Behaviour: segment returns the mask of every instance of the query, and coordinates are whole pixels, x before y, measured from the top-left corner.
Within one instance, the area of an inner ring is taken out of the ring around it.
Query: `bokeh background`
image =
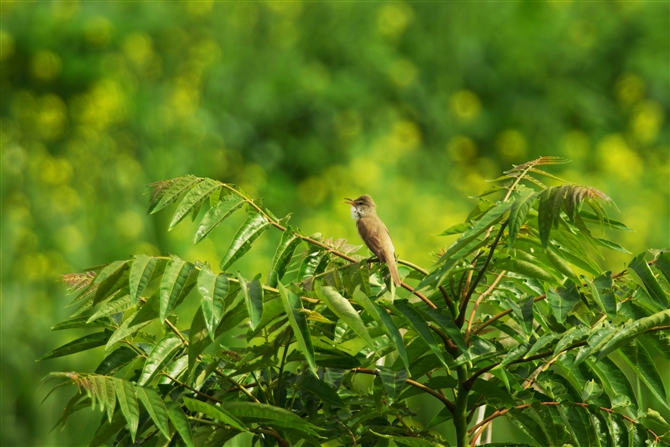
[[[169,213],[146,216],[148,183],[189,173],[239,184],[280,216],[293,211],[292,223],[306,232],[359,241],[343,198],[371,193],[390,229],[400,256],[428,267],[433,261],[431,253],[450,242],[434,235],[463,219],[489,180],[511,166],[545,154],[571,158],[573,163],[549,169],[567,180],[600,188],[613,198],[621,211],[612,209],[612,217],[625,221],[636,232],[609,235],[636,255],[647,248],[668,246],[670,7],[668,2],[325,2],[5,2],[0,3],[2,191],[2,423],[0,444],[4,446],[86,446],[101,414],[82,410],[78,423],[50,432],[73,389],[58,391],[40,406],[47,389],[38,390],[40,379],[51,370],[93,369],[102,356],[99,352],[35,363],[34,358],[84,333],[48,331],[73,312],[58,275],[141,253],[175,253],[186,259],[217,261],[243,216],[237,216],[197,246],[192,245],[193,224],[185,222],[168,234]],[[266,274],[278,234],[261,237],[249,255],[235,266],[250,277],[259,272]],[[609,253],[601,260],[606,267],[620,271],[631,256]]]

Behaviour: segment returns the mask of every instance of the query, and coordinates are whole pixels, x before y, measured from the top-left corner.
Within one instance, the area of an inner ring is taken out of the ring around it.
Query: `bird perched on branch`
[[[371,196],[365,194],[354,200],[346,198],[344,203],[351,204],[351,208],[352,216],[355,220],[359,234],[366,245],[377,257],[379,261],[387,264],[392,279],[396,286],[400,286],[401,282],[398,273],[395,257],[394,248],[389,231],[385,225],[379,218],[376,213],[376,205]]]

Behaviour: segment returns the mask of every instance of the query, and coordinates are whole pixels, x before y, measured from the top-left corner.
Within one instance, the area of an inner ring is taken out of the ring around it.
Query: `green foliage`
[[[369,264],[346,243],[307,236],[231,185],[191,176],[156,183],[150,206],[155,213],[181,196],[171,226],[209,202],[210,208],[195,232],[206,236],[232,211],[246,204],[248,217],[234,236],[217,274],[205,262],[183,260],[176,255],[152,257],[144,255],[111,263],[92,273],[65,275],[65,280],[77,293],[78,317],[53,328],[90,328],[93,322],[106,327],[45,354],[39,360],[68,355],[105,345],[108,354],[94,373],[76,372],[50,374],[79,387],[62,418],[63,424],[83,396],[106,414],[91,444],[128,445],[132,442],[194,446],[219,445],[241,433],[264,445],[387,445],[389,439],[400,445],[469,445],[494,418],[505,416],[539,445],[609,446],[666,445],[668,426],[660,412],[669,412],[666,388],[644,337],[651,337],[662,352],[668,341],[660,336],[670,328],[666,252],[657,252],[652,260],[640,255],[632,259],[626,270],[588,278],[582,274],[598,269],[590,255],[618,245],[595,237],[587,222],[627,229],[607,217],[604,206],[612,201],[597,189],[571,184],[547,187],[534,176],[552,176],[537,167],[562,162],[547,156],[515,167],[499,178],[501,198],[495,203],[482,198],[462,227],[443,234],[461,234],[438,258],[430,270],[399,260],[412,271],[397,291],[377,264]],[[269,227],[282,233],[266,283],[257,275],[251,280],[229,269]],[[451,420],[456,428],[456,439],[448,439],[419,423],[421,413],[408,400],[422,393],[443,407],[429,427]],[[659,404],[642,401],[620,365],[628,364]],[[247,339],[243,347],[227,346],[222,336],[230,331]],[[200,305],[195,315],[185,317],[181,311],[186,301]],[[162,330],[159,337],[140,331],[152,322]],[[475,420],[471,417],[483,405],[489,417]],[[594,214],[583,213],[586,204]]]

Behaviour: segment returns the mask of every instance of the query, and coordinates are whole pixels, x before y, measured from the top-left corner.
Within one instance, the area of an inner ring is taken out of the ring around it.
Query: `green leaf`
[[[389,396],[393,400],[398,399],[409,377],[409,372],[405,369],[401,369],[398,371],[394,371],[390,368],[383,366],[378,366],[379,376]]]
[[[554,219],[553,212],[553,196],[556,192],[556,188],[548,188],[543,191],[540,196],[540,201],[538,211],[538,218],[540,237],[543,248],[547,249],[549,242],[549,238]]]
[[[431,440],[431,441],[417,437],[408,437],[388,435],[369,430],[373,434],[382,438],[388,439],[394,442],[411,447],[444,447],[444,445],[437,442]]]
[[[87,316],[70,319],[59,323],[51,327],[50,330],[53,331],[63,330],[67,329],[84,328],[90,329],[95,328],[108,328],[112,330],[113,326],[107,322],[103,321],[92,322],[88,323],[89,317]]]
[[[189,410],[198,412],[229,425],[234,428],[241,431],[248,431],[246,425],[239,419],[237,417],[221,406],[214,406],[208,403],[186,397],[184,397],[184,403]]]
[[[177,209],[169,226],[169,231],[173,228],[185,217],[194,210],[199,208],[203,201],[211,194],[223,186],[221,183],[211,179],[207,178],[197,184],[192,188],[187,193]]]
[[[103,306],[89,318],[87,322],[92,322],[99,319],[113,315],[118,313],[123,312],[133,306],[130,295],[126,295],[122,296],[113,298]]]
[[[590,240],[594,242],[595,244],[609,249],[615,251],[626,254],[630,254],[631,252],[620,245],[608,240],[600,238],[591,238]]]
[[[511,207],[510,214],[508,219],[509,225],[508,229],[509,233],[508,244],[509,249],[512,249],[518,233],[525,220],[528,213],[536,199],[537,195],[535,191],[522,185],[520,185]]]
[[[167,410],[165,403],[159,394],[153,389],[139,386],[135,386],[135,393],[146,409],[156,426],[165,437],[165,438],[170,439],[169,426]]]
[[[611,272],[608,271],[591,281],[587,281],[593,297],[610,318],[613,319],[617,317],[617,303],[613,289],[613,281],[611,277]]]
[[[591,330],[591,328],[587,326],[573,326],[568,330],[561,334],[561,338],[556,345],[554,349],[554,356],[566,348],[577,342],[581,341]]]
[[[540,280],[548,282],[553,284],[557,283],[556,278],[548,271],[542,268],[535,263],[533,263],[519,259],[514,258],[510,258],[500,263],[500,268],[509,271]]]
[[[130,294],[133,305],[137,304],[138,299],[148,283],[152,275],[158,259],[145,255],[139,255],[135,257],[131,266],[129,278]]]
[[[97,284],[97,289],[95,293],[95,297],[92,304],[94,305],[102,301],[107,297],[123,287],[126,284],[125,281],[119,281],[126,271],[128,267],[128,260],[118,261],[113,262],[103,269],[96,277],[93,284]]]
[[[536,401],[529,410],[534,413],[542,429],[546,435],[552,446],[558,446],[563,445],[558,440],[558,434],[556,431],[556,426],[552,414],[553,409],[548,408],[547,406],[543,405]]]
[[[324,252],[316,250],[309,253],[303,260],[299,268],[298,277],[298,281],[304,281],[323,271],[328,263],[328,256],[325,256]]]
[[[307,422],[302,418],[288,410],[271,405],[253,402],[222,402],[221,407],[230,414],[243,421],[249,421],[264,425],[269,425],[277,427],[283,427],[297,430],[310,435],[314,435],[319,428]]]
[[[637,351],[637,361],[622,351],[622,355],[631,366],[635,372],[647,386],[651,392],[666,409],[670,412],[670,406],[664,385],[663,380],[660,375],[653,359],[640,341],[636,339]]]
[[[456,253],[465,247],[479,235],[485,231],[490,227],[500,221],[505,213],[509,210],[513,203],[512,200],[508,202],[501,202],[497,204],[487,212],[453,244],[449,248],[440,258],[439,262],[442,262],[447,259],[452,257]]]
[[[642,285],[651,297],[664,308],[668,308],[668,299],[663,289],[644,258],[644,253],[642,253],[632,260],[628,266],[629,269],[638,283]]]
[[[589,221],[596,222],[600,223],[601,221],[613,228],[630,232],[635,231],[627,227],[624,223],[603,216],[601,220],[598,215],[587,210],[580,210],[579,213],[582,218]]]
[[[154,347],[147,359],[137,384],[141,386],[148,384],[151,380],[172,358],[182,347],[182,343],[180,339],[170,334],[161,339]]]
[[[191,426],[185,414],[179,405],[173,402],[167,403],[168,416],[170,420],[184,442],[189,447],[195,447]]]
[[[224,220],[231,215],[245,203],[245,200],[236,194],[231,194],[222,197],[220,201],[205,214],[200,224],[195,233],[194,239],[194,243],[198,243],[205,237],[218,225]]]
[[[438,310],[427,307],[423,312],[439,326],[442,330],[446,332],[449,337],[461,351],[467,350],[467,343],[460,329],[450,316]]]
[[[402,336],[399,330],[391,317],[384,308],[373,302],[367,295],[357,288],[353,294],[353,300],[363,307],[367,313],[373,317],[382,327],[395,347],[407,370],[409,370],[410,364],[404,344]]]
[[[659,269],[665,276],[668,281],[670,281],[670,251],[666,251],[658,255],[656,259],[655,267]]]
[[[437,236],[447,236],[451,235],[464,233],[468,228],[468,223],[464,222],[463,223],[459,223],[451,226]]]
[[[568,282],[566,287],[560,287],[555,290],[552,288],[547,291],[547,300],[552,308],[554,314],[559,322],[563,323],[569,313],[580,300],[580,295],[575,284],[571,282]]]
[[[139,356],[136,351],[126,346],[121,346],[120,348],[115,350],[105,357],[96,369],[95,373],[103,375],[110,375],[117,371],[121,368]]]
[[[89,447],[95,447],[103,445],[103,443],[120,430],[125,425],[125,421],[122,414],[118,412],[113,415],[112,421],[106,420],[101,424],[93,438],[89,443]]]
[[[283,232],[280,242],[276,250],[272,261],[272,265],[268,277],[267,285],[271,287],[276,287],[278,283],[283,277],[289,265],[295,250],[302,240],[291,227],[288,227],[286,231]]]
[[[585,402],[595,399],[601,395],[603,391],[601,386],[594,380],[588,380],[584,385],[581,394],[582,400]]]
[[[105,345],[112,334],[110,330],[105,330],[105,331],[87,335],[77,339],[51,351],[46,353],[35,360],[39,361],[68,355],[88,350]]]
[[[393,312],[403,315],[409,322],[412,327],[427,344],[431,350],[438,358],[444,366],[448,368],[446,361],[434,338],[432,333],[428,325],[417,310],[405,300],[397,300],[393,305],[397,312]]]
[[[138,428],[139,418],[139,404],[138,404],[133,386],[130,382],[116,378],[112,378],[114,385],[120,409],[126,420],[133,442],[135,442],[136,433]]]
[[[255,330],[261,320],[263,312],[263,292],[262,285],[260,282],[260,274],[255,277],[248,285],[246,281],[239,273],[238,275],[239,281],[244,297],[249,317],[251,330]]]
[[[530,348],[529,344],[523,343],[525,344],[520,344],[511,349],[505,356],[500,364],[495,368],[503,368],[515,361],[523,357],[527,353]]]
[[[511,422],[522,430],[526,434],[540,443],[541,446],[546,447],[556,447],[551,445],[540,425],[530,416],[524,413],[523,410],[513,409],[506,413],[506,415]]]
[[[189,372],[195,364],[198,356],[208,347],[216,336],[210,337],[207,329],[202,307],[199,307],[191,323],[189,333],[188,362]]]
[[[541,350],[550,345],[554,341],[562,335],[559,333],[550,332],[543,335],[536,341],[526,355],[531,356],[537,353]]]
[[[343,400],[333,388],[325,382],[310,374],[305,374],[298,383],[301,388],[311,392],[323,400],[323,401],[340,408],[346,408],[347,406]]]
[[[636,320],[624,326],[620,332],[610,339],[610,340],[602,349],[597,358],[599,360],[610,354],[613,351],[617,349],[651,328],[664,325],[670,324],[670,308],[647,317]]]
[[[590,356],[598,353],[605,344],[618,332],[619,328],[615,326],[606,326],[595,331],[588,339],[588,346],[582,347],[578,352],[571,367],[574,368],[579,364]]]
[[[162,182],[158,182],[151,185],[156,187],[152,195],[149,208],[149,213],[153,214],[177,200],[185,191],[203,180],[202,178],[199,178],[192,175],[188,175]]]
[[[604,358],[597,362],[599,363],[594,363],[588,360],[587,361],[588,366],[595,372],[603,385],[609,388],[614,396],[612,400],[613,402],[617,396],[624,396],[637,408],[637,399],[630,382],[626,376],[618,366],[613,361],[608,358]]]
[[[286,289],[279,283],[280,296],[286,312],[289,318],[289,323],[292,328],[301,353],[303,354],[311,369],[316,375],[316,365],[314,357],[314,350],[310,334],[305,315],[302,311],[303,307],[299,296],[291,291]]]
[[[580,415],[580,411],[586,411],[579,407],[569,402],[565,402],[558,406],[557,406],[560,416],[577,447],[590,447],[594,444],[589,444],[589,432]]]
[[[560,251],[553,247],[553,244],[549,244],[546,253],[547,257],[552,265],[561,273],[571,279],[577,283],[581,283],[580,279],[572,269]]]
[[[244,255],[251,247],[252,243],[269,227],[270,223],[264,215],[259,213],[250,213],[247,219],[242,225],[234,237],[232,242],[226,253],[220,263],[220,268],[224,271],[238,259]]]
[[[181,259],[177,256],[173,255],[167,265],[160,284],[160,320],[164,321],[173,309],[191,273],[194,269],[194,265]]]
[[[317,288],[317,292],[327,306],[345,323],[370,346],[372,350],[375,350],[374,344],[360,316],[347,299],[341,296],[335,288],[329,286]]]
[[[116,396],[113,382],[111,382],[111,379],[101,375],[92,375],[91,378],[96,382],[96,386],[98,390],[98,397],[100,404],[100,410],[107,409],[108,421],[111,423],[116,404]]]
[[[197,281],[197,286],[199,291],[202,296],[201,306],[203,315],[209,335],[213,337],[216,329],[224,313],[225,307],[225,298],[229,290],[229,282],[227,277],[223,274],[215,275],[208,266],[203,266],[200,271]]]

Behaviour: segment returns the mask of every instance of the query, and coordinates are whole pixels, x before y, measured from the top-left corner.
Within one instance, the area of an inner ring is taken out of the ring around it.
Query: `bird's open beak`
[[[353,200],[349,198],[345,198],[345,203],[346,203],[353,206],[354,204],[355,206],[355,204],[354,200]]]

